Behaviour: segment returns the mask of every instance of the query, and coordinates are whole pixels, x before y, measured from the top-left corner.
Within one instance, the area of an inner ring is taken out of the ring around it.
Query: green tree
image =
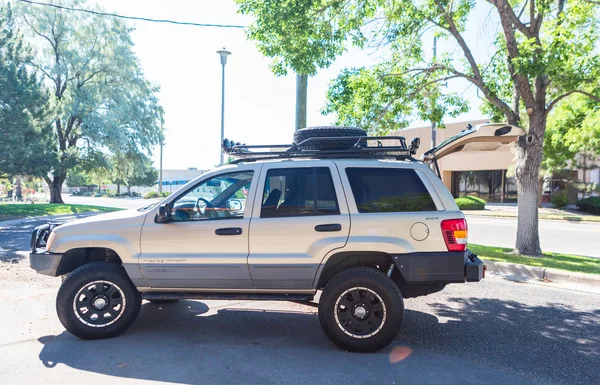
[[[52,123],[56,156],[47,160],[51,167],[51,176],[43,175],[50,188],[51,203],[62,203],[60,192],[69,170],[83,165],[87,168],[104,153],[114,153],[133,147],[148,153],[162,138],[163,111],[157,97],[158,87],[152,85],[145,79],[133,50],[133,43],[130,37],[132,29],[116,18],[70,12],[54,8],[21,3],[18,9],[19,18],[35,40],[40,49],[34,63],[35,67],[44,77],[52,91],[50,104],[54,113]],[[91,8],[80,0],[70,0],[63,3],[70,6]]]
[[[44,160],[53,149],[48,147],[49,131],[46,112],[47,96],[39,79],[27,67],[31,61],[32,57],[30,48],[26,45],[14,22],[10,5],[0,7],[0,162],[0,176],[8,177],[20,174],[40,174],[49,171],[49,167]]]
[[[66,181],[67,186],[72,187],[78,187],[91,186],[95,184],[93,181],[92,176],[86,172],[77,168],[69,170]]]
[[[111,177],[112,182],[117,185],[117,193],[120,194],[120,185],[126,185],[128,195],[132,195],[130,190],[132,186],[151,186],[155,184],[158,178],[158,172],[153,168],[151,159],[143,153],[138,152],[133,149],[123,153],[117,153],[113,155],[111,162],[112,166]]]
[[[600,155],[600,130],[597,125],[600,120],[600,106],[592,99],[579,95],[571,97],[568,103],[562,103],[549,115],[548,126],[544,140],[544,158],[541,166],[545,172],[549,174],[568,168],[576,167],[585,171],[590,169],[597,168],[595,161]],[[584,194],[594,191],[599,187],[585,180],[585,173],[582,181],[575,184]]]
[[[392,54],[383,66],[386,76],[373,76],[374,82],[380,83],[389,76],[397,77],[394,96],[373,104],[376,111],[363,111],[372,104],[354,104],[358,91],[341,92],[348,104],[339,105],[340,100],[330,100],[325,112],[341,112],[342,120],[346,116],[377,116],[388,103],[392,103],[388,110],[396,111],[394,103],[404,103],[407,96],[416,96],[431,85],[454,79],[464,79],[480,89],[485,101],[484,110],[495,119],[526,127],[527,132],[516,145],[517,161],[516,173],[519,197],[518,226],[515,252],[530,255],[540,255],[537,208],[539,175],[548,115],[560,102],[574,94],[584,95],[598,102],[600,90],[588,88],[600,73],[600,56],[597,51],[600,3],[586,0],[531,1],[487,0],[492,22],[496,20],[500,30],[494,42],[496,53],[485,60],[477,60],[464,37],[467,24],[476,22],[489,24],[489,20],[472,20],[476,1],[470,0],[391,1],[369,0],[325,0],[317,1],[237,0],[241,12],[255,16],[256,20],[249,30],[249,37],[258,41],[260,50],[273,60],[274,70],[305,68],[305,73],[313,74],[320,68],[327,67],[350,43],[362,48],[366,41],[386,48]],[[443,54],[432,60],[424,55],[423,36],[430,29],[440,38],[440,43],[455,44],[457,50],[451,54]],[[350,77],[350,84],[357,84],[363,78],[382,69],[376,68]],[[428,104],[417,102],[409,109],[421,112]],[[454,102],[450,100],[442,103],[442,108],[452,108]],[[372,92],[367,89],[366,95],[386,96],[384,92]],[[367,87],[377,88],[369,81]],[[329,93],[337,97],[340,92]]]

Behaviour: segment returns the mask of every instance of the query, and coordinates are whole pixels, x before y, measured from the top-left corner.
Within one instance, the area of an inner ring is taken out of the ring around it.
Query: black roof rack
[[[309,138],[299,143],[276,145],[248,145],[226,139],[222,143],[222,149],[224,153],[235,158],[230,164],[262,160],[277,159],[306,158],[320,159],[345,158],[389,159],[402,160],[416,160],[412,157],[416,152],[420,143],[419,138],[414,138],[408,147],[404,136],[374,136],[356,137],[317,137]],[[314,149],[320,147],[327,147],[328,142],[337,144],[341,141],[348,142],[356,141],[345,149]],[[384,141],[396,142],[391,145],[383,145]]]

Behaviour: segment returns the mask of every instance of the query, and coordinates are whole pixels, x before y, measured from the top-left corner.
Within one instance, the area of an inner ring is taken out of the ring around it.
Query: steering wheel
[[[208,216],[212,218],[217,217],[218,217],[218,213],[213,209],[215,208],[207,199],[200,197],[198,197],[196,203],[196,207],[199,213],[200,212],[204,216],[207,212],[207,208],[208,210]],[[201,201],[205,203],[205,206],[203,210],[201,209],[199,204]]]

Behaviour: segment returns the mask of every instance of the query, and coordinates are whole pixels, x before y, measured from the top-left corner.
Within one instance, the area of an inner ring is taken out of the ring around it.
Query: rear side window
[[[414,170],[410,169],[388,168],[347,168],[346,171],[359,213],[396,212],[437,211],[436,206],[423,183]]]
[[[339,208],[329,168],[323,167],[316,168],[298,168],[272,169],[267,172],[260,218],[306,216],[331,215],[340,214]]]

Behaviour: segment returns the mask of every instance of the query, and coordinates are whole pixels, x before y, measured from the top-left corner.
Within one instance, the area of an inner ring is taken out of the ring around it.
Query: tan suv
[[[524,131],[510,125],[487,125],[470,128],[426,153],[422,162],[414,159],[419,140],[406,144],[404,137],[366,137],[363,130],[331,127],[309,128],[296,132],[294,144],[282,146],[247,146],[224,141],[224,151],[237,160],[200,176],[158,204],[135,210],[99,215],[59,225],[49,224],[36,228],[32,236],[31,267],[40,273],[55,276],[66,276],[57,296],[57,310],[60,321],[70,333],[85,339],[109,337],[123,333],[137,318],[143,299],[161,303],[185,299],[225,299],[280,300],[310,303],[320,290],[319,319],[326,336],[341,348],[354,351],[375,351],[391,343],[403,325],[404,299],[441,291],[447,284],[481,280],[484,275],[484,264],[466,249],[467,225],[452,196],[435,172],[436,154],[457,151],[489,151],[515,141]]]

